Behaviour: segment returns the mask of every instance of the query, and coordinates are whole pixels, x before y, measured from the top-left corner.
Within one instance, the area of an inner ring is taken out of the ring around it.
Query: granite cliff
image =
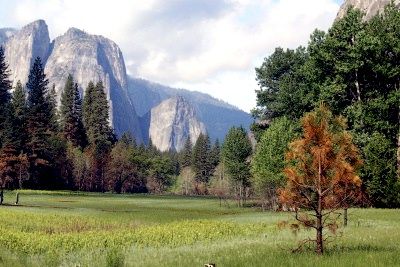
[[[252,120],[250,115],[222,101],[205,94],[167,87],[127,76],[123,56],[118,46],[112,41],[102,36],[89,34],[76,28],[71,28],[64,34],[50,41],[48,26],[43,20],[37,20],[19,30],[8,28],[0,28],[0,45],[4,46],[6,56],[14,86],[19,79],[25,85],[32,64],[36,57],[41,57],[50,86],[55,85],[59,100],[68,74],[72,74],[79,87],[82,95],[89,81],[103,81],[110,105],[110,121],[117,135],[121,136],[123,132],[130,131],[138,142],[147,142],[150,136],[156,146],[163,150],[172,149],[180,150],[189,135],[194,141],[201,132],[207,132],[213,141],[218,138],[222,141],[232,125],[242,125],[247,127]]]
[[[187,99],[181,96],[175,96],[161,102],[160,104],[152,108],[144,117],[148,126],[142,129],[148,129],[148,133],[143,133],[144,136],[148,136],[152,140],[152,144],[163,151],[170,149],[177,151],[183,149],[186,139],[190,136],[191,140],[196,140],[201,133],[206,133],[206,129],[203,123],[198,121],[195,110],[191,105]]]
[[[343,4],[341,6],[338,12],[336,20],[337,19],[339,19],[343,17],[346,13],[349,7],[352,6],[365,12],[365,20],[368,20],[378,12],[379,12],[383,11],[384,7],[392,1],[393,0],[345,0]],[[400,0],[394,0],[395,5],[396,4],[400,4]]]
[[[163,101],[177,95],[182,96],[189,101],[191,105],[194,109],[198,120],[204,123],[207,133],[210,137],[212,143],[218,138],[221,143],[232,126],[241,126],[248,128],[253,120],[250,114],[243,111],[221,100],[214,98],[207,94],[181,89],[174,88],[151,82],[146,80],[128,77],[128,94],[133,101],[135,109],[140,117],[145,116],[140,122],[145,130],[149,124],[146,115],[152,108],[158,105]],[[144,132],[143,136],[147,135]]]
[[[122,54],[118,46],[110,40],[101,36],[88,34],[72,27],[63,35],[50,42],[48,27],[43,20],[38,20],[29,24],[18,31],[8,31],[8,35],[4,34],[2,39],[14,86],[19,79],[24,85],[27,80],[31,66],[36,57],[40,57],[45,68],[45,72],[51,87],[54,83],[59,101],[68,74],[72,74],[82,94],[90,81],[96,82],[101,80],[105,86],[105,90],[110,104],[110,122],[118,136],[127,131],[132,132],[138,141],[142,141],[141,131],[138,118],[132,103],[127,95],[127,79],[125,65]]]

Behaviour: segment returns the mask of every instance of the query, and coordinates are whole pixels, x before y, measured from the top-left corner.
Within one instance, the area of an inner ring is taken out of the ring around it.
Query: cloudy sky
[[[276,47],[293,48],[307,44],[310,35],[315,28],[326,30],[330,27],[343,0],[144,0],[24,0],[12,1],[0,0],[0,27],[10,27],[19,28],[37,19],[44,19],[49,27],[50,38],[53,39],[66,32],[69,27],[76,27],[91,34],[102,35],[116,42],[123,52],[128,73],[133,76],[143,78],[166,85],[204,92],[230,103],[246,111],[255,107],[255,95],[254,91],[257,87],[254,68],[260,66],[264,58],[272,53]]]

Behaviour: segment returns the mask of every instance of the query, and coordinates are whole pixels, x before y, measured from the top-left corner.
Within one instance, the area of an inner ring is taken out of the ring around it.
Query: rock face
[[[346,13],[349,7],[352,6],[365,12],[366,13],[365,18],[365,20],[368,20],[378,12],[384,11],[383,10],[385,6],[385,5],[389,4],[392,0],[345,0],[343,4],[341,6],[337,15],[337,19],[339,19],[343,17]],[[400,0],[395,0],[394,3],[399,5],[400,1]]]
[[[141,132],[138,118],[132,103],[127,94],[127,79],[124,59],[118,46],[110,40],[101,36],[88,34],[80,30],[73,28],[69,29],[65,34],[56,38],[51,44],[47,24],[42,20],[38,20],[26,26],[15,33],[5,41],[5,52],[14,86],[19,79],[23,85],[27,82],[30,69],[34,60],[39,56],[45,68],[46,75],[49,80],[49,86],[55,85],[57,93],[58,101],[69,73],[72,74],[82,94],[90,81],[95,82],[102,81],[110,104],[110,122],[119,137],[124,131],[130,131],[136,138],[138,142],[142,141]]]
[[[251,115],[227,103],[202,93],[168,87],[141,79],[137,79],[127,76],[123,56],[118,46],[107,38],[97,35],[92,35],[75,28],[71,28],[63,35],[50,42],[48,27],[43,20],[37,20],[19,30],[8,28],[0,28],[0,43],[4,48],[14,87],[19,79],[24,86],[27,82],[30,69],[36,57],[40,57],[49,81],[49,89],[54,83],[59,100],[68,75],[72,74],[82,94],[91,80],[95,83],[100,80],[103,82],[110,105],[110,121],[118,137],[124,132],[129,130],[139,143],[143,141],[147,143],[149,139],[161,150],[173,149],[178,151],[182,149],[188,136],[195,142],[200,132],[207,133],[213,142],[217,137],[221,143],[231,127],[241,125],[248,127],[252,121]]]
[[[47,24],[42,20],[38,20],[29,24],[18,31],[13,33],[6,41],[4,46],[6,59],[8,62],[11,73],[10,79],[13,80],[13,85],[14,87],[19,79],[23,85],[27,82],[30,68],[37,56],[41,57],[44,61],[47,59],[50,45],[50,39]]]
[[[253,120],[250,114],[243,111],[225,102],[203,93],[180,89],[173,88],[166,86],[141,79],[137,79],[130,77],[128,80],[128,94],[131,98],[138,115],[142,117],[141,122],[142,128],[145,129],[149,127],[149,115],[145,115],[154,107],[158,105],[164,100],[178,95],[182,96],[189,101],[195,110],[197,119],[204,123],[212,143],[218,138],[221,143],[232,126],[237,126],[249,127]],[[145,132],[141,135],[145,138],[149,134]]]
[[[183,149],[186,139],[190,136],[191,140],[196,140],[201,133],[206,133],[205,125],[197,120],[194,108],[190,104],[183,96],[175,96],[162,102],[157,106],[151,109],[149,121],[149,136],[156,147],[163,151],[170,149],[177,151],[179,151]]]
[[[51,53],[45,65],[45,72],[51,84],[55,83],[57,90],[57,94],[59,99],[69,73],[72,74],[79,87],[82,94],[90,81],[95,83],[99,81],[103,81],[110,105],[110,116],[112,119],[112,125],[119,136],[126,131],[130,131],[136,138],[139,142],[142,140],[139,122],[134,108],[127,94],[127,79],[125,65],[122,54],[118,46],[110,40],[101,36],[88,34],[76,28],[70,28],[65,34],[57,38],[52,42],[51,49]]]

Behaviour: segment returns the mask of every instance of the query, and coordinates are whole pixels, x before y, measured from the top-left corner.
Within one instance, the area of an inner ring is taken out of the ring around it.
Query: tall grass
[[[326,244],[324,256],[315,256],[312,246],[305,246],[300,253],[292,254],[291,250],[299,240],[316,235],[313,231],[302,231],[296,237],[287,229],[278,229],[277,225],[279,221],[292,219],[288,213],[263,212],[250,208],[237,208],[232,205],[219,207],[219,201],[213,198],[166,196],[94,194],[86,193],[21,191],[19,206],[11,203],[16,192],[6,192],[5,199],[6,205],[0,207],[0,266],[202,266],[206,263],[214,263],[218,266],[390,266],[397,266],[400,261],[400,214],[398,210],[364,209],[350,209],[349,227],[341,229],[342,234]]]

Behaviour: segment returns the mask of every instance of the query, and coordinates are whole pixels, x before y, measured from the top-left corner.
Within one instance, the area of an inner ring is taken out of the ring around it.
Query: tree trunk
[[[317,254],[323,254],[323,234],[322,215],[322,198],[323,197],[319,196],[318,205],[318,210],[316,215],[317,221],[317,225],[316,229],[317,233],[317,237],[316,240],[317,246],[316,250]]]
[[[318,196],[318,200],[316,213],[317,223],[316,227],[317,235],[316,240],[317,246],[316,251],[319,255],[323,254],[323,234],[322,229],[323,231],[322,212],[323,212],[322,205],[322,183],[321,178],[322,174],[321,161],[321,155],[319,155],[319,163],[318,184],[318,191],[317,189]]]
[[[348,223],[348,210],[346,206],[344,209],[344,222],[343,223],[344,227],[346,227]]]
[[[398,121],[399,127],[398,125],[399,129],[397,130],[399,130],[397,138],[397,178],[400,179],[400,105],[398,108]]]

